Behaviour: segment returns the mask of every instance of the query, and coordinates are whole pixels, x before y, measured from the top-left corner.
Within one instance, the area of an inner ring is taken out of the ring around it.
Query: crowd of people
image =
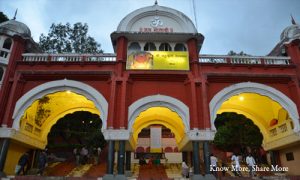
[[[81,147],[83,148],[74,148],[73,152],[75,159],[76,165],[79,166],[79,165],[88,163],[89,160],[93,159],[94,165],[98,165],[100,161],[99,160],[101,152],[101,148],[99,147],[88,150],[89,149],[85,146]]]
[[[20,158],[17,165],[16,164],[15,170],[15,174],[18,175],[26,175],[30,165],[30,157],[29,152],[25,152]],[[44,150],[39,152],[38,156],[38,160],[37,163],[38,169],[37,174],[39,175],[43,175],[45,167],[47,166],[47,149]]]
[[[241,168],[242,157],[237,154],[238,153],[233,153],[232,155],[227,163],[223,160],[219,159],[213,154],[210,155],[210,167],[209,167],[211,174],[218,178],[220,175],[225,176],[227,171],[232,171],[235,176],[237,176],[242,177]],[[249,152],[246,158],[245,157],[245,162],[247,166],[247,172],[249,173],[249,177],[253,177],[257,175],[256,174],[254,170],[254,166],[256,166],[256,162],[254,157]],[[181,172],[183,177],[186,178],[190,177],[193,171],[192,167],[189,167],[183,160],[182,164],[181,169],[182,167],[182,172]]]
[[[94,162],[94,165],[98,165],[100,161],[99,160],[101,151],[101,147],[90,149],[89,149],[85,146],[81,147],[83,148],[77,148],[73,149],[74,159],[75,157],[75,162],[77,166],[82,165],[83,165],[92,161]],[[36,165],[34,169],[36,169],[36,173],[34,174],[43,175],[44,171],[47,166],[49,160],[50,161],[61,162],[66,160],[66,158],[61,158],[56,156],[52,153],[48,153],[47,149],[41,151],[37,151],[38,155],[36,157],[38,158],[34,161],[36,161]],[[16,166],[15,167],[15,174],[19,176],[20,175],[25,175],[29,172],[28,171],[31,166],[31,162],[33,159],[33,155],[31,151],[28,151],[21,155]]]

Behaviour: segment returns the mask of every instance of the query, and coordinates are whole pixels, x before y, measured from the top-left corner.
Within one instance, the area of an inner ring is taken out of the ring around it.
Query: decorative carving
[[[35,123],[39,126],[41,127],[46,119],[50,116],[51,111],[44,105],[47,104],[48,104],[50,99],[50,98],[46,96],[38,100],[38,104],[37,111],[35,118]]]
[[[160,20],[159,16],[155,16],[153,20],[151,20],[150,26],[155,27],[163,26],[163,22],[164,21]]]

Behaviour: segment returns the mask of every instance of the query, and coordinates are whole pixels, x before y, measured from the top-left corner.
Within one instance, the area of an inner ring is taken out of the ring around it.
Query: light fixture
[[[69,90],[67,90],[66,93],[70,94],[72,92]]]
[[[243,101],[244,99],[243,95],[242,97],[241,95],[239,98],[240,101]]]

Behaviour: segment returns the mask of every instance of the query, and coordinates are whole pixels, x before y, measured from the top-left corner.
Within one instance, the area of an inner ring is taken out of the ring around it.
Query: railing
[[[32,62],[47,62],[51,61],[52,62],[79,62],[83,61],[88,62],[111,62],[116,61],[116,55],[114,54],[41,54],[25,53],[27,54],[23,54],[23,61]]]
[[[260,56],[233,56],[211,55],[200,55],[199,59],[199,63],[203,63],[226,64],[245,64],[252,65],[256,64],[275,65],[290,65],[291,61],[290,57],[282,57]],[[116,54],[39,54],[27,53],[23,55],[23,61],[34,62],[52,61],[53,62],[79,62],[83,61],[88,62],[111,62],[116,61]]]
[[[289,131],[293,131],[292,122],[292,120],[286,120],[284,123],[277,125],[276,126],[269,129],[269,133],[270,137],[275,137],[281,135],[283,135]]]
[[[291,64],[291,60],[290,57],[281,57],[261,56],[227,56],[209,55],[200,55],[199,60],[200,63],[205,63],[224,64],[257,64],[276,65],[289,65]]]

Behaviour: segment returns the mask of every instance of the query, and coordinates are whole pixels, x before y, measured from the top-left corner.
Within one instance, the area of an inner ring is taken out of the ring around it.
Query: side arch
[[[13,128],[19,131],[20,127],[20,121],[22,116],[25,111],[34,101],[43,97],[50,94],[60,91],[65,91],[69,90],[73,92],[84,96],[88,99],[92,101],[100,112],[100,117],[102,120],[103,126],[102,124],[102,129],[107,129],[107,125],[108,103],[102,94],[95,89],[89,85],[78,81],[64,79],[62,80],[52,81],[40,85],[36,87],[29,91],[20,98],[17,102],[14,111],[12,119],[13,119]]]
[[[129,106],[128,117],[128,129],[130,133],[132,130],[133,125],[136,119],[139,115],[142,112],[152,107],[165,107],[178,114],[182,120],[185,127],[186,132],[190,130],[189,117],[189,108],[184,103],[179,100],[169,96],[161,95],[157,94],[159,95],[154,95],[145,97],[140,99],[133,103]]]
[[[250,82],[244,82],[242,83],[234,84],[225,88],[216,94],[210,102],[209,104],[210,110],[210,115],[211,127],[213,130],[217,130],[216,129],[214,125],[214,121],[216,117],[217,112],[220,108],[224,101],[228,100],[230,97],[241,94],[242,93],[254,93],[262,95],[268,97],[277,102],[285,109],[287,110],[294,124],[294,132],[298,132],[300,131],[299,126],[299,116],[296,105],[291,99],[281,92],[272,87],[263,84]]]

